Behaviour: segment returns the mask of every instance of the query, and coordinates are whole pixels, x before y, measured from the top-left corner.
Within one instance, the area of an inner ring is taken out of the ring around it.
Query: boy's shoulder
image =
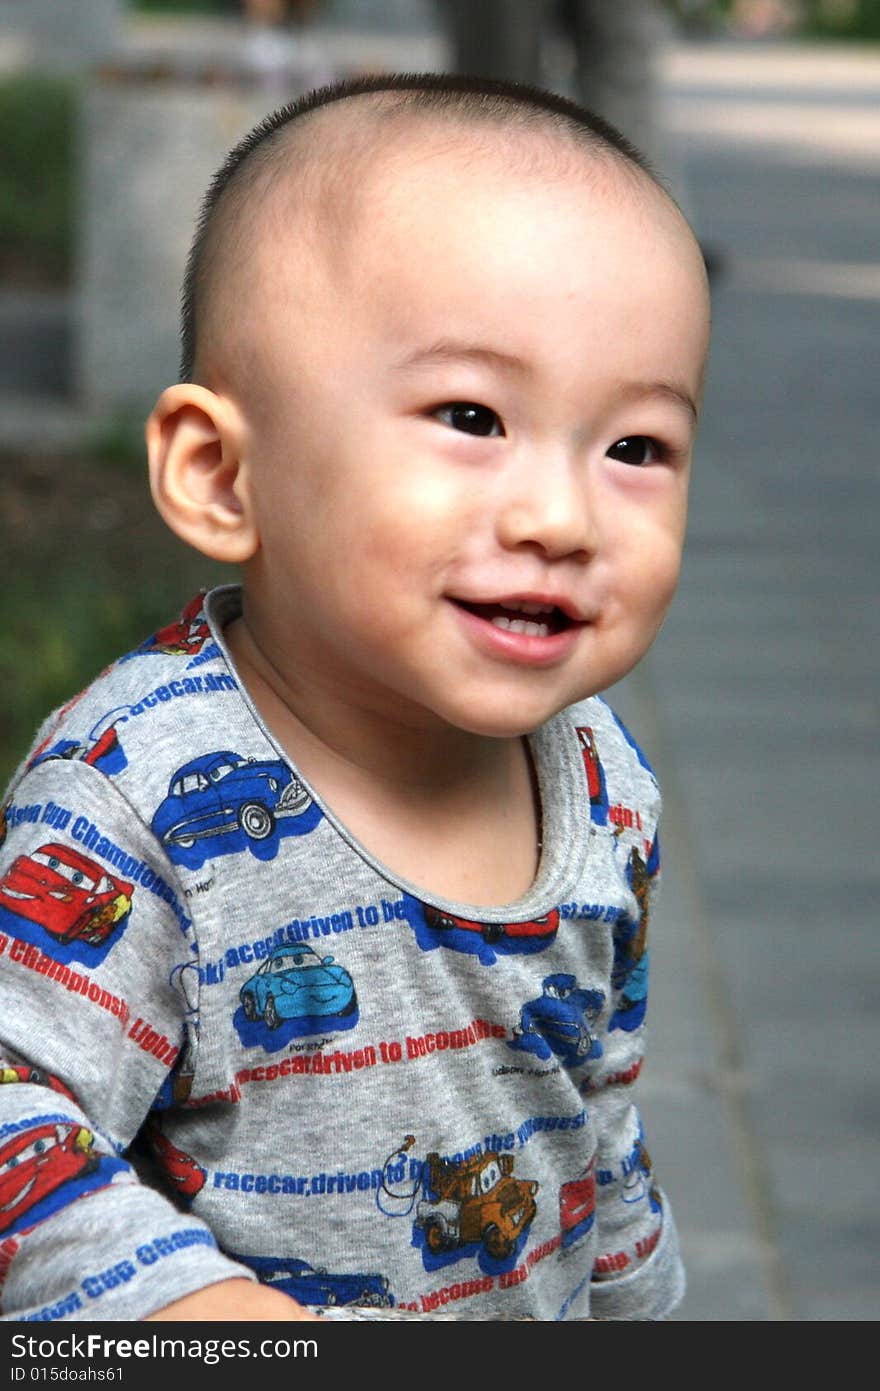
[[[105,668],[95,679],[44,720],[12,783],[41,765],[64,761],[84,764],[112,777],[146,773],[157,766],[157,732],[162,745],[177,744],[183,750],[191,739],[198,745],[200,725],[211,726],[213,712],[204,701],[193,701],[190,697],[209,697],[239,689],[209,622],[205,592],[188,601],[179,615]]]
[[[581,744],[591,742],[602,749],[608,761],[620,764],[629,769],[640,769],[642,775],[656,785],[658,781],[656,773],[643,748],[615,708],[602,695],[593,695],[566,708],[562,713],[566,726],[579,735]]]
[[[640,744],[614,708],[602,696],[596,695],[569,706],[552,722],[557,737],[576,750],[582,760],[595,820],[616,822],[619,817],[628,826],[631,817],[640,826],[655,827],[661,808],[661,795],[657,776]]]

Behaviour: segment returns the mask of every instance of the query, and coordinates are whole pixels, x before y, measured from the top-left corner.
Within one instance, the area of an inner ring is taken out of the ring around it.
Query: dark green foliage
[[[848,5],[822,3],[818,0],[809,0],[805,7],[805,14],[801,32],[808,37],[853,39],[858,40],[880,40],[880,4],[875,0],[854,0]]]
[[[43,718],[91,680],[104,666],[170,620],[198,590],[236,577],[232,570],[213,563],[183,545],[166,529],[151,503],[144,462],[136,469],[129,453],[116,463],[107,455],[36,457],[0,456],[0,551],[4,557],[0,628],[0,795]]]

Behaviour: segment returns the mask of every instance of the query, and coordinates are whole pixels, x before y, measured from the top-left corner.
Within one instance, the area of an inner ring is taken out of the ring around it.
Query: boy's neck
[[[308,777],[307,763],[342,765],[399,790],[423,788],[429,796],[474,780],[479,781],[509,764],[521,740],[490,737],[462,730],[438,720],[421,722],[385,708],[375,709],[359,698],[351,699],[331,681],[323,682],[313,672],[291,678],[259,643],[243,617],[229,624],[223,635],[241,681],[267,723]]]
[[[523,896],[534,880],[540,851],[540,807],[536,781],[526,743],[521,739],[483,736],[442,724],[423,727],[346,701],[336,690],[325,690],[318,681],[292,683],[259,644],[242,617],[225,628],[224,637],[241,682],[268,728],[303,776],[338,817],[375,857],[404,877],[441,896],[477,904],[502,905]]]

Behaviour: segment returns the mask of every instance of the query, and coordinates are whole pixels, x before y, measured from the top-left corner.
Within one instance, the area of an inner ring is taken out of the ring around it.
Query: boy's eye
[[[619,440],[608,449],[607,456],[624,463],[636,466],[642,466],[656,462],[663,457],[663,450],[661,445],[654,439],[644,436],[631,436]]]
[[[474,402],[452,402],[439,407],[432,413],[443,423],[456,430],[483,437],[504,435],[503,427],[497,414],[489,408]]]

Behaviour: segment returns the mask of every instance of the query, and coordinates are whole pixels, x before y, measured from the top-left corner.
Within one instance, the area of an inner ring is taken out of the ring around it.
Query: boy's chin
[[[518,705],[510,702],[496,709],[484,705],[478,709],[447,711],[442,712],[448,723],[469,734],[489,739],[517,739],[532,734],[561,711],[584,696],[576,696],[570,699],[538,704],[531,702]]]

